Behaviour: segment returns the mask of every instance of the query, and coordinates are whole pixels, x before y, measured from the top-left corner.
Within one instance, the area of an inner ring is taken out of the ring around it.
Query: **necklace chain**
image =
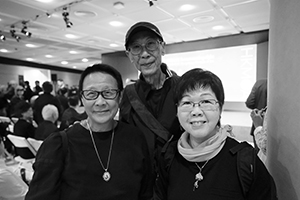
[[[198,182],[203,180],[204,178],[202,174],[202,171],[204,167],[205,167],[209,160],[209,159],[200,167],[195,161],[195,165],[198,167],[199,171],[195,176],[195,181],[193,191],[198,188]]]
[[[97,148],[95,142],[90,126],[88,122],[89,121],[86,121],[87,125],[87,126],[89,130],[93,145],[95,151],[98,159],[101,165],[101,166],[105,172],[104,171],[103,178],[106,182],[107,181],[110,179],[110,173],[108,171],[110,161],[112,150],[113,143],[114,137],[114,127],[113,130],[111,140],[109,152],[108,157],[107,164],[106,168],[105,168],[100,156]]]
[[[202,166],[201,168],[195,161],[196,166],[199,168],[200,172],[202,172],[202,170],[208,162],[210,160],[207,160]]]

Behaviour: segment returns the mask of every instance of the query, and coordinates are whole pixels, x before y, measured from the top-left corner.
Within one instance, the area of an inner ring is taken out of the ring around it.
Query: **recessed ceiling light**
[[[181,11],[189,11],[194,9],[196,7],[194,5],[186,4],[182,5],[179,9]]]
[[[88,18],[97,16],[97,13],[89,11],[74,11],[74,15],[80,17],[84,17]]]
[[[214,17],[212,16],[200,16],[193,19],[194,24],[195,23],[202,23],[209,22],[214,20]]]
[[[84,58],[83,57],[82,62],[88,62],[88,59]]]
[[[36,0],[36,1],[44,3],[49,3],[53,1],[54,0]]]
[[[75,51],[72,50],[68,52],[71,54],[77,54],[79,52]]]
[[[119,10],[124,8],[124,6],[125,8],[124,3],[120,2],[115,2],[113,5],[114,8]]]
[[[116,27],[122,26],[124,24],[118,21],[112,21],[108,23],[111,24],[109,25]]]
[[[78,68],[75,66],[73,66],[73,68]]]
[[[33,61],[35,59],[31,58],[26,58],[27,61]]]
[[[6,49],[0,49],[0,52],[6,53],[10,52]]]
[[[66,34],[65,37],[71,39],[75,39],[80,38],[78,36],[71,34]]]
[[[108,46],[114,47],[118,47],[120,45],[113,43]]]
[[[61,64],[65,65],[69,63],[67,61],[63,61],[62,60]]]
[[[24,46],[32,48],[37,47],[36,45],[32,44],[27,44]]]
[[[1,17],[0,20],[1,21],[2,21]]]
[[[50,58],[54,57],[51,55],[45,55],[45,57]]]
[[[218,25],[211,28],[214,30],[220,30],[224,29],[224,26]]]

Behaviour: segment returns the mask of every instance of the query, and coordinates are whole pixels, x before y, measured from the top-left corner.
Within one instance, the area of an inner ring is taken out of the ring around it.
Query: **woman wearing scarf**
[[[237,167],[238,158],[237,154],[233,154],[230,150],[240,143],[227,135],[231,134],[231,126],[221,126],[220,122],[222,110],[224,103],[224,90],[221,80],[213,73],[198,68],[186,72],[180,79],[176,87],[175,100],[177,104],[177,115],[184,132],[179,140],[170,142],[164,149],[160,159],[159,174],[156,182],[155,195],[154,200],[180,200],[184,199],[195,200],[203,199],[208,200],[241,200],[245,199],[252,200],[261,200],[276,199],[276,193],[273,180],[266,168],[259,158],[254,153],[253,156],[255,165],[253,167],[255,172],[249,185],[249,189],[246,195],[244,194]]]

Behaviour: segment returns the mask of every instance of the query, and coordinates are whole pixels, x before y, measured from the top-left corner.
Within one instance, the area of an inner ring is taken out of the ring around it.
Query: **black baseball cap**
[[[133,35],[138,32],[145,30],[147,30],[151,31],[157,35],[161,41],[164,41],[162,36],[158,28],[153,24],[149,22],[139,22],[131,26],[131,27],[126,34],[125,41],[125,46],[126,50],[128,48],[128,44],[130,41]]]

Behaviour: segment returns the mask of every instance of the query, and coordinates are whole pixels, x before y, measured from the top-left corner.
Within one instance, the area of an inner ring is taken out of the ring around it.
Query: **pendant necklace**
[[[193,191],[198,188],[198,182],[203,180],[204,178],[201,172],[202,172],[203,169],[208,162],[210,160],[207,160],[202,166],[201,168],[195,161],[195,165],[198,167],[199,171],[200,172],[195,175],[195,181]]]
[[[110,160],[112,149],[113,142],[114,136],[114,130],[113,128],[112,134],[110,146],[108,157],[106,169],[104,166],[97,149],[92,132],[89,124],[87,120],[86,123],[87,121],[87,126],[89,130],[93,145],[94,148],[98,159],[104,171],[103,176],[102,176],[104,180],[104,181],[108,182],[110,180],[111,176],[111,175],[108,171]]]

